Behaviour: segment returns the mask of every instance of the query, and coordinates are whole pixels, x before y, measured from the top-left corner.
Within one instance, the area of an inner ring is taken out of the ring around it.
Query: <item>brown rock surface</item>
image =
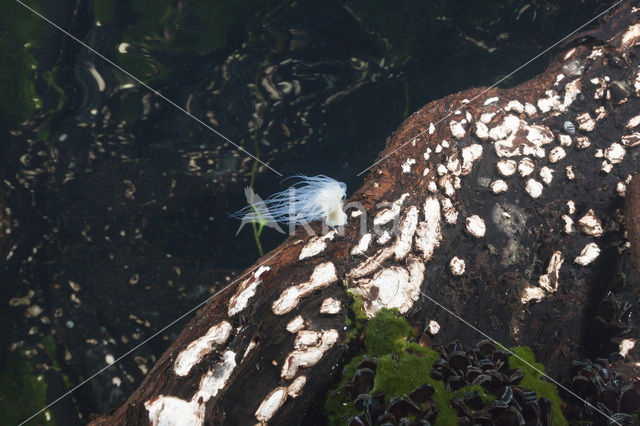
[[[374,234],[371,244],[359,254],[350,254],[360,239],[360,217],[350,217],[344,233],[327,242],[327,248],[303,261],[297,257],[311,238],[301,229],[270,254],[261,259],[242,278],[215,296],[198,312],[123,406],[94,424],[142,424],[176,416],[184,420],[191,417],[207,424],[251,424],[261,421],[284,425],[308,422],[322,410],[324,395],[340,373],[341,363],[348,352],[346,316],[350,314],[347,287],[363,296],[366,311],[398,306],[413,324],[424,326],[435,320],[441,326],[433,340],[445,343],[456,338],[471,343],[482,337],[469,324],[506,345],[530,345],[550,375],[565,380],[570,361],[616,350],[620,336],[596,332],[591,318],[603,299],[613,294],[638,308],[638,273],[632,263],[624,233],[624,195],[628,196],[627,225],[633,250],[637,253],[639,186],[630,177],[637,169],[640,126],[633,121],[640,114],[640,26],[637,11],[627,4],[581,44],[571,44],[558,54],[542,75],[511,89],[475,88],[430,103],[410,117],[387,141],[387,145],[362,185],[349,201],[363,203],[369,232],[374,232],[374,219],[387,208],[392,220],[379,226],[390,231],[395,221],[392,208],[378,205],[397,202],[399,232],[381,245]],[[245,308],[229,317],[229,301],[241,289],[255,289]],[[338,315],[320,314],[322,302],[331,297],[343,303]],[[467,229],[467,217],[479,216],[486,228],[484,236]],[[229,328],[229,336],[202,338],[212,327]],[[187,374],[176,375],[176,359],[191,359]],[[299,302],[283,314],[274,314],[274,303]],[[303,328],[293,334],[286,328],[297,316],[303,317]],[[638,324],[629,324],[630,335],[638,335]],[[452,263],[465,269],[458,275],[452,273]],[[497,180],[506,192],[493,193]],[[638,349],[631,350],[628,357],[638,360]]]

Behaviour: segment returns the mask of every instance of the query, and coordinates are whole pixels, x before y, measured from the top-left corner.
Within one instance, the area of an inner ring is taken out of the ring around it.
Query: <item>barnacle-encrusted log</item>
[[[629,1],[597,30],[579,37],[561,51],[542,75],[511,89],[472,89],[433,102],[416,112],[389,138],[380,159],[350,201],[364,204],[367,214],[351,210],[345,230],[321,239],[309,237],[303,229],[256,263],[256,268],[212,299],[186,327],[125,404],[109,416],[96,419],[94,424],[157,424],[174,419],[186,424],[300,424],[321,413],[324,396],[338,374],[347,346],[348,289],[363,300],[364,313],[370,317],[383,307],[394,307],[441,344],[456,338],[470,344],[481,338],[469,323],[506,345],[529,345],[553,377],[564,380],[570,360],[597,355],[599,350],[625,350],[623,355],[638,360],[636,343],[614,326],[610,334],[595,334],[591,319],[604,296],[611,292],[637,310],[638,277],[626,242],[623,210],[625,193],[633,194],[631,228],[638,228],[637,187],[628,188],[640,156],[640,36],[639,10]],[[636,337],[638,324],[624,324]],[[620,314],[603,322],[626,321]],[[631,242],[636,251],[637,229]]]

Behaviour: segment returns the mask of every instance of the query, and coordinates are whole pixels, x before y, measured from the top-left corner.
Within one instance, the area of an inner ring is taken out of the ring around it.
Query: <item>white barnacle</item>
[[[561,251],[555,251],[552,256],[550,260],[545,274],[539,277],[539,285],[543,288],[549,292],[553,293],[558,289],[559,279],[559,272],[562,265],[564,261],[564,257]]]
[[[605,149],[604,155],[612,164],[616,164],[621,163],[624,158],[626,151],[622,145],[618,143],[612,143],[609,148]]]
[[[600,253],[600,249],[597,244],[593,243],[588,243],[582,250],[579,256],[574,259],[574,263],[578,264],[582,266],[586,266],[594,261],[598,257]]]
[[[579,218],[578,224],[581,230],[588,235],[598,237],[602,236],[603,232],[602,224],[600,219],[596,216],[594,210],[590,209],[580,220]]]
[[[465,270],[465,261],[458,257],[456,256],[451,259],[449,264],[450,268],[452,274],[456,276],[460,276],[464,274]]]
[[[516,171],[517,165],[516,161],[508,159],[502,159],[497,162],[497,168],[500,174],[504,176],[509,176],[513,175]]]
[[[485,235],[486,231],[486,226],[483,219],[477,215],[473,215],[465,219],[467,220],[465,221],[466,225],[466,229],[468,233],[477,238],[481,238]]]
[[[503,180],[494,180],[490,185],[490,187],[494,194],[500,194],[505,192],[508,190],[508,186],[506,182]]]
[[[329,226],[343,226],[347,220],[347,216],[343,209],[343,202],[346,196],[346,184],[324,175],[309,177],[302,175],[293,176],[300,180],[287,189],[272,195],[264,200],[259,199],[255,200],[249,199],[250,204],[237,212],[230,215],[234,218],[247,222],[254,222],[270,224],[282,223],[292,225],[304,224],[321,219]]]
[[[533,198],[538,198],[542,193],[543,188],[542,184],[533,179],[530,179],[526,182],[525,189],[529,195]]]

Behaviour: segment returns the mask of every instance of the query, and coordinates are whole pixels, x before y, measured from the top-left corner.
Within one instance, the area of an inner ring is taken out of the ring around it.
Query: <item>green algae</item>
[[[20,351],[10,352],[3,370],[0,374],[0,416],[3,420],[3,424],[18,424],[31,416],[46,406],[46,394],[47,386],[44,375],[37,373],[28,358]],[[30,421],[30,425],[56,425],[49,413],[44,412]]]
[[[362,297],[347,289],[347,293],[349,300],[349,312],[346,317],[345,324],[347,331],[345,339],[347,343],[354,340],[360,336],[366,324],[367,319],[363,309],[364,303]]]
[[[400,353],[406,347],[408,339],[415,337],[414,331],[405,319],[398,316],[398,309],[382,309],[372,318],[367,326],[365,341],[365,346],[369,355],[377,357],[393,353]]]
[[[561,410],[562,402],[557,389],[554,384],[542,380],[545,370],[544,365],[535,361],[535,356],[531,348],[522,346],[523,347],[513,347],[509,349],[518,357],[512,355],[509,359],[509,369],[515,369],[520,368],[525,374],[519,385],[529,390],[536,392],[539,397],[544,397],[550,400],[552,404],[552,425],[557,426],[569,425]]]
[[[41,39],[45,33],[48,24],[16,2],[8,2],[4,5],[3,13],[0,17],[0,60],[2,64],[0,71],[0,88],[3,95],[0,99],[0,119],[6,126],[13,126],[31,116],[42,107],[42,101],[36,90],[34,76],[38,67],[38,62],[36,58],[37,40]],[[41,9],[41,1],[30,2],[30,8]],[[20,19],[15,18],[20,15]]]

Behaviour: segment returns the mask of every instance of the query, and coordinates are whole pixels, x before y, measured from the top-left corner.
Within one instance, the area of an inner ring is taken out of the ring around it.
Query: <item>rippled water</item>
[[[243,187],[251,183],[261,196],[283,189],[282,179],[17,3],[7,1],[1,18],[0,125],[4,135],[0,160],[0,255],[2,260],[2,345],[0,364],[7,366],[0,380],[0,395],[11,394],[21,409],[17,412],[1,399],[3,418],[23,419],[153,333],[200,302],[259,257],[254,235],[248,226],[236,237],[237,224],[226,215],[244,205]],[[407,116],[429,101],[469,87],[493,83],[610,5],[600,1],[567,2],[489,1],[408,1],[393,3],[378,1],[176,1],[152,0],[82,2],[43,0],[26,3],[286,176],[294,174],[326,174],[347,183],[351,193],[360,185],[357,174],[372,163],[387,138]],[[78,411],[84,423],[89,413],[106,411],[122,403],[180,329],[180,323],[89,383],[86,387],[52,409],[53,416],[72,425]],[[11,392],[11,383],[42,373],[46,367],[47,394],[34,397],[33,391]],[[504,82],[515,85],[542,71],[550,59],[547,55]],[[265,252],[283,241],[283,237],[268,228],[260,237]],[[12,376],[24,362],[20,348],[28,350],[35,369]]]

